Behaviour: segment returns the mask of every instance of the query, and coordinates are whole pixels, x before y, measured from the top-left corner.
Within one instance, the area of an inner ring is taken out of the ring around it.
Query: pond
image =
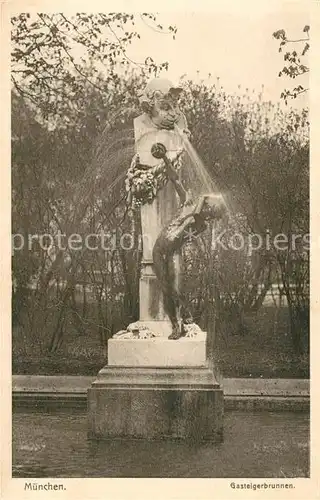
[[[288,477],[309,477],[309,414],[302,412],[254,412],[232,411],[226,412],[224,422],[224,442],[219,444],[208,443],[196,444],[172,441],[106,440],[95,441],[87,439],[87,414],[79,410],[58,411],[47,413],[21,410],[15,412],[13,416],[13,477],[89,477],[93,478],[114,477],[174,477],[178,478],[267,477],[279,478]]]

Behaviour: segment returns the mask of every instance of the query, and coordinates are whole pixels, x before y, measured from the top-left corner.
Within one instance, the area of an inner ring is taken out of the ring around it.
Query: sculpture
[[[181,111],[178,104],[178,98],[183,89],[174,87],[170,81],[162,78],[156,78],[148,83],[143,93],[139,97],[140,103],[144,113],[135,120],[135,140],[140,152],[134,156],[127,175],[126,186],[129,193],[128,202],[136,206],[151,203],[157,195],[159,190],[163,188],[168,180],[165,164],[163,160],[153,161],[156,157],[151,154],[152,135],[156,136],[159,142],[164,143],[166,148],[168,157],[176,170],[180,170],[183,145],[175,130],[175,125],[188,136],[190,136],[185,116]],[[176,147],[177,138],[180,143],[180,147]]]
[[[169,339],[176,340],[184,336],[195,336],[200,329],[193,322],[192,316],[179,289],[179,253],[188,229],[198,234],[204,230],[208,219],[223,217],[226,211],[222,196],[214,193],[193,197],[190,190],[191,186],[183,187],[180,173],[183,168],[184,144],[183,136],[190,137],[185,117],[179,108],[178,99],[182,89],[174,86],[169,80],[157,78],[148,83],[140,98],[141,107],[145,112],[135,120],[135,130],[136,152],[126,176],[126,188],[128,192],[128,201],[134,209],[141,209],[142,233],[151,236],[150,249],[144,244],[140,285],[140,321],[130,325],[127,329],[116,334],[113,338],[150,338],[158,335],[153,329],[168,316],[171,326]],[[154,299],[159,292],[159,283],[163,299]]]
[[[183,90],[181,87],[175,87],[169,80],[161,78],[155,78],[148,83],[145,88],[143,93],[139,97],[140,103],[143,110],[157,128],[162,129],[173,130],[175,123],[182,129],[187,130],[187,124],[186,119],[179,107],[178,100],[180,95]]]
[[[175,186],[181,201],[181,207],[173,219],[163,228],[158,237],[153,248],[153,262],[156,275],[161,285],[164,299],[164,306],[172,325],[172,332],[169,338],[176,340],[188,333],[188,326],[193,323],[192,315],[186,303],[180,290],[177,270],[174,264],[174,257],[176,253],[180,251],[184,242],[190,235],[190,230],[195,237],[207,228],[206,221],[212,219],[220,219],[224,217],[226,213],[226,207],[223,198],[220,194],[212,194],[203,195],[195,199],[191,198],[186,191],[179,180],[179,176],[173,168],[171,163],[166,156],[166,148],[161,144],[157,144],[152,147],[152,152],[155,157],[164,159],[168,176]]]
[[[184,241],[185,229],[200,232],[204,230],[208,219],[222,217],[225,211],[222,195],[212,193],[211,185],[206,179],[201,167],[190,154],[192,146],[187,139],[186,120],[180,111],[176,99],[180,89],[174,89],[170,82],[157,79],[149,83],[142,99],[146,112],[134,120],[135,142],[136,153],[127,174],[126,185],[128,192],[128,200],[141,214],[142,237],[148,236],[147,240],[143,239],[143,249],[139,290],[140,296],[139,321],[131,324],[108,340],[108,364],[100,371],[97,379],[88,391],[90,436],[96,437],[123,437],[155,439],[181,438],[185,439],[222,441],[223,393],[207,360],[206,343],[207,335],[193,320],[180,292],[179,281],[179,253]]]

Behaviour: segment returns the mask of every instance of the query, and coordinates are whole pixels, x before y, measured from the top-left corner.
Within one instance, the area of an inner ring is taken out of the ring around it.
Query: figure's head
[[[183,88],[174,86],[169,80],[162,78],[155,78],[148,83],[145,88],[143,93],[139,98],[142,109],[148,114],[150,115],[153,121],[159,128],[172,129],[175,123],[177,123],[181,114],[178,104],[178,100]]]
[[[227,217],[227,207],[224,198],[221,194],[210,193],[212,194],[207,194],[200,197],[199,201],[194,213],[196,215],[201,215],[202,218],[206,220],[215,219],[221,219]]]

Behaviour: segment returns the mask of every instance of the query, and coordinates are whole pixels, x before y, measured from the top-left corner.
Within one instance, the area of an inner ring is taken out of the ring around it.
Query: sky
[[[169,61],[168,77],[176,83],[181,75],[185,74],[193,79],[206,79],[209,72],[213,81],[218,77],[225,90],[232,93],[242,93],[248,88],[258,93],[264,85],[263,95],[265,100],[280,101],[280,95],[283,90],[301,84],[308,87],[308,80],[306,76],[293,80],[285,77],[279,78],[278,75],[283,66],[283,53],[278,53],[279,41],[271,37],[274,31],[284,29],[290,38],[301,38],[306,35],[302,32],[304,26],[310,23],[307,3],[299,1],[292,2],[259,0],[255,3],[244,1],[215,5],[210,12],[180,12],[160,13],[157,18],[165,25],[175,24],[178,30],[175,41],[170,34],[158,33],[139,20],[137,27],[141,35],[141,39],[134,42],[128,50],[128,56],[138,62],[143,62],[148,55],[158,61]],[[299,108],[307,105],[308,93],[304,93],[295,100],[290,101],[290,105]],[[296,46],[302,49],[305,44],[301,43]]]

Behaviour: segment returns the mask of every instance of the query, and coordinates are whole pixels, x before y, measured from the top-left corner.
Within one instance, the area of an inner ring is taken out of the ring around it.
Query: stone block
[[[205,366],[206,362],[206,334],[204,332],[193,337],[183,337],[178,340],[170,340],[166,337],[158,337],[146,339],[110,339],[108,342],[108,364],[114,366],[125,366],[129,367],[142,366],[173,367],[186,366]],[[155,330],[155,326],[157,322],[150,322],[150,329]],[[169,335],[171,330],[169,323],[166,333]],[[164,322],[160,322],[162,327]]]
[[[89,437],[100,438],[176,439],[188,439],[200,441],[207,440],[218,442],[222,440],[223,430],[223,393],[210,370],[205,368],[118,368],[107,366],[100,371],[97,379],[88,391],[89,421]]]

